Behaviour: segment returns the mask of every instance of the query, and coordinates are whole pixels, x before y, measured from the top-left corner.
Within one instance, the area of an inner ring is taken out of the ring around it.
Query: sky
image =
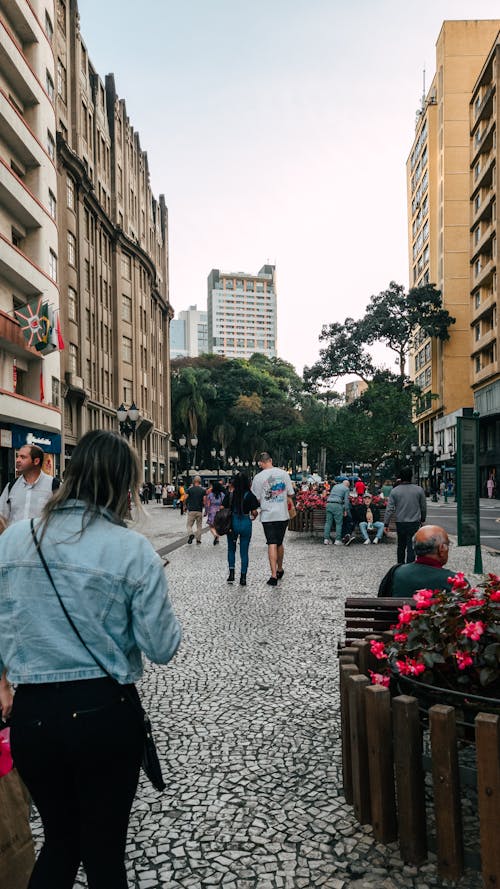
[[[371,295],[385,289],[392,280],[408,285],[405,163],[413,140],[417,108],[422,100],[424,68],[427,89],[435,72],[435,45],[443,19],[500,18],[500,6],[496,0],[360,0],[141,0],[79,0],[81,32],[93,64],[102,77],[113,71],[118,94],[125,99],[129,117],[147,153],[154,195],[164,194],[169,209],[170,299],[176,313],[193,305],[206,309],[208,274],[212,268],[256,273],[264,263],[276,263],[278,306],[278,355],[294,364],[298,371],[317,360],[321,325],[362,315]],[[379,361],[389,364],[388,356],[380,350]]]

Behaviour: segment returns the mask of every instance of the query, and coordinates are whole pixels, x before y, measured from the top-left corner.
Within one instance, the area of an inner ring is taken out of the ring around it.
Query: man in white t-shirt
[[[284,574],[283,566],[284,548],[283,542],[289,519],[288,510],[288,497],[295,493],[288,472],[273,466],[272,459],[268,452],[263,452],[260,456],[258,463],[261,470],[254,478],[251,490],[259,501],[261,511],[260,515],[268,547],[268,555],[271,572],[271,576],[267,582],[268,586],[275,586]]]

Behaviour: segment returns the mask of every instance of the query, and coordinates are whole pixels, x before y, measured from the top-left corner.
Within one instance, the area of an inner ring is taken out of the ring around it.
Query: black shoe
[[[202,541],[200,540],[196,540],[197,545],[198,544],[201,544]]]
[[[194,536],[192,533],[188,538],[188,544],[192,544],[193,540],[194,540]]]
[[[231,569],[230,567],[229,572],[229,574],[227,580],[228,583],[233,583],[235,579],[235,569]]]
[[[246,586],[246,574],[243,574],[243,572],[240,576],[240,580],[239,582],[241,586]]]
[[[283,578],[284,574],[284,569],[280,569],[282,570],[277,570],[277,580],[281,580]]]
[[[219,538],[217,537],[215,537],[213,543],[214,546],[218,544],[219,544]]]
[[[268,580],[267,583],[267,585],[272,586],[277,586],[278,581],[277,578],[271,576]]]
[[[344,544],[345,546],[349,546],[352,542],[356,540],[356,536],[354,535],[349,535],[347,540],[346,540]]]

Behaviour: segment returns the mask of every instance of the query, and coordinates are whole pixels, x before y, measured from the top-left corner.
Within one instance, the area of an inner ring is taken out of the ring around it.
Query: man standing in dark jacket
[[[195,534],[193,534],[193,524],[196,523],[196,544],[201,544],[202,522],[203,504],[206,491],[201,485],[201,477],[197,475],[193,480],[193,484],[187,489],[187,501],[186,501],[188,516],[187,521],[188,543],[192,544]]]
[[[412,537],[426,520],[426,498],[422,487],[411,483],[412,477],[412,467],[404,467],[400,474],[401,483],[393,489],[389,497],[384,519],[384,532],[387,533],[391,517],[395,514],[397,535],[397,564],[404,564],[406,554],[406,562],[413,562],[415,558],[412,542]]]

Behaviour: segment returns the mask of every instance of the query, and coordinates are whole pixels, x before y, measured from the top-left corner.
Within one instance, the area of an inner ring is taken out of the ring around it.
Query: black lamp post
[[[211,453],[210,451],[213,460],[216,460],[217,476],[219,480],[221,463],[222,463],[225,455],[225,449],[223,448],[220,449],[218,455],[216,448],[212,446]]]
[[[122,402],[121,406],[116,410],[116,414],[119,424],[120,433],[128,439],[135,434],[136,427],[140,412],[133,401],[129,409],[126,408]]]
[[[179,445],[181,449],[185,451],[186,457],[186,471],[189,477],[189,470],[191,466],[191,469],[196,461],[196,448],[198,443],[198,439],[195,435],[190,438],[191,449],[187,444],[187,439],[185,435],[181,435],[179,438]]]

